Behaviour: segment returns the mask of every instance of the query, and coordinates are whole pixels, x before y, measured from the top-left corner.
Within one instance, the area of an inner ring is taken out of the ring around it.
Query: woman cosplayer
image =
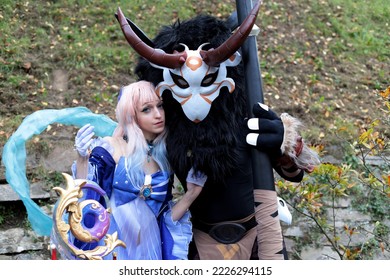
[[[192,238],[192,227],[188,208],[202,190],[202,186],[207,178],[205,176],[197,177],[190,171],[187,180],[187,191],[177,203],[170,202],[173,177],[166,155],[165,139],[166,135],[165,126],[165,115],[161,99],[155,94],[155,89],[150,82],[140,81],[121,88],[119,96],[119,101],[116,108],[116,114],[118,125],[112,137],[94,138],[93,126],[86,125],[79,130],[76,137],[76,147],[79,157],[73,167],[74,177],[78,179],[86,179],[99,185],[106,193],[110,201],[112,216],[107,234],[118,233],[118,237],[126,246],[119,246],[112,251],[116,259],[126,260],[171,259],[187,259],[188,246]],[[82,242],[75,237],[71,242],[75,247],[91,250],[98,244]],[[88,214],[85,214],[81,226],[88,230],[88,223],[94,225],[95,221],[88,221]],[[99,199],[86,191],[86,198]]]

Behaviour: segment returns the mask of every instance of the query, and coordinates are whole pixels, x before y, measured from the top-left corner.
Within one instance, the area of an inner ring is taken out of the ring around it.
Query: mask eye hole
[[[214,72],[216,73],[212,73],[205,76],[202,81],[201,84],[202,87],[206,87],[212,85],[214,83],[218,76],[218,71]]]
[[[180,52],[178,53],[185,51],[185,46],[180,44],[177,45],[173,47],[175,53],[176,52]]]
[[[183,89],[185,89],[189,87],[189,83],[182,77],[171,72],[170,73],[170,74],[173,80],[176,85]]]

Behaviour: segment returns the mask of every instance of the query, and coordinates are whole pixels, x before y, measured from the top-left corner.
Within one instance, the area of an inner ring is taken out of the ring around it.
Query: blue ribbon
[[[33,230],[39,235],[50,236],[53,221],[51,217],[44,212],[30,197],[30,188],[29,183],[26,177],[26,142],[34,135],[41,134],[51,123],[58,123],[66,125],[72,125],[80,127],[89,123],[95,127],[95,134],[100,137],[111,135],[118,124],[105,115],[92,113],[90,110],[84,107],[58,109],[50,109],[37,111],[25,118],[19,127],[9,139],[5,145],[3,151],[2,160],[6,170],[5,174],[7,181],[23,202],[27,210],[28,218]]]

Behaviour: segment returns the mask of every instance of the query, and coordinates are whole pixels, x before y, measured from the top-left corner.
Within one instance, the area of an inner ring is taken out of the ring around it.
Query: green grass
[[[374,57],[381,61],[390,59],[390,25],[388,20],[390,16],[390,6],[387,0],[375,0],[371,1],[363,0],[331,0],[327,1],[310,1],[312,10],[315,11],[309,19],[307,25],[317,34],[332,38],[330,45],[331,51],[336,55],[341,55],[352,60],[357,60],[362,57]]]
[[[222,1],[211,1],[209,4],[193,0],[181,1],[179,6],[176,1],[146,1],[142,0],[122,1],[66,1],[7,1],[3,0],[0,25],[4,47],[0,49],[0,54],[5,63],[0,67],[3,87],[15,87],[15,76],[24,76],[23,71],[18,71],[26,60],[31,60],[38,63],[43,56],[61,68],[78,70],[88,68],[101,71],[106,75],[113,75],[119,71],[125,71],[130,72],[135,59],[134,53],[127,49],[114,15],[119,5],[127,16],[134,20],[145,32],[151,39],[162,25],[171,23],[177,16],[182,19],[188,18],[201,11],[207,12],[212,10],[213,5],[217,7],[221,16],[226,16],[236,8],[233,4]],[[366,57],[375,57],[381,60],[389,58],[390,51],[389,26],[387,20],[390,16],[390,5],[386,5],[386,0],[367,1],[363,0],[345,0],[317,1],[309,0],[311,11],[308,15],[306,26],[319,36],[333,37],[330,47],[333,53],[356,59],[362,55]],[[38,69],[41,75],[50,70],[48,65],[43,65],[43,69]],[[271,9],[279,9],[278,3],[270,3]],[[261,19],[266,23],[268,16],[261,15]],[[42,55],[37,57],[37,52]]]

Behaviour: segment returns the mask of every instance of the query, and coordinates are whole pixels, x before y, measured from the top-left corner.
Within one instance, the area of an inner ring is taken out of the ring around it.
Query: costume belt
[[[216,223],[214,224],[206,223],[195,218],[194,218],[192,222],[194,227],[200,230],[209,234],[212,238],[221,243],[226,244],[232,244],[237,242],[243,238],[247,231],[248,231],[257,225],[257,223],[254,215],[251,215],[247,220],[245,219],[238,221],[232,221]]]

